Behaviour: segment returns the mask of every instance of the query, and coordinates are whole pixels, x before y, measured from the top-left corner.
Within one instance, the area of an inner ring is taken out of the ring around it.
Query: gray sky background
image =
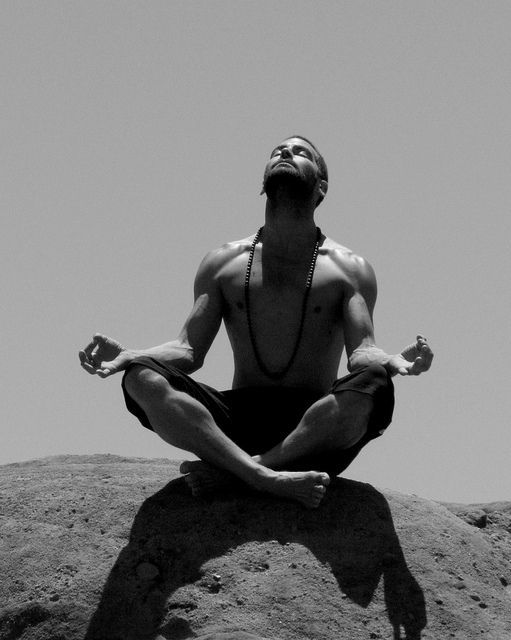
[[[264,165],[273,146],[291,133],[302,133],[316,142],[330,166],[330,191],[316,218],[325,233],[369,259],[376,271],[380,289],[375,318],[378,345],[390,352],[398,351],[422,332],[437,353],[432,371],[418,378],[398,379],[395,420],[385,437],[369,446],[346,473],[347,477],[435,499],[471,502],[511,498],[510,286],[511,116],[511,5],[508,1],[266,2],[226,1],[88,2],[2,2],[0,47],[2,87],[1,291],[2,297],[2,464],[59,453],[81,454],[99,452],[148,457],[186,457],[144,429],[125,411],[117,377],[102,382],[79,368],[77,352],[99,330],[132,347],[148,347],[175,337],[192,305],[192,280],[199,261],[211,247],[255,232],[263,220],[264,201],[259,194]],[[233,365],[223,329],[197,379],[223,389],[230,386]]]

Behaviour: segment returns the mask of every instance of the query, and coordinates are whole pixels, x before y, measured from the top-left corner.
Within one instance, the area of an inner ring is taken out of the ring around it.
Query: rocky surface
[[[192,499],[173,462],[102,456],[68,456],[0,466],[0,519],[1,527],[0,640],[49,640],[263,640],[462,639],[509,640],[511,636],[511,502],[482,505],[445,505],[344,479],[336,479],[318,510],[306,510],[292,503],[246,491],[226,493],[213,499]]]

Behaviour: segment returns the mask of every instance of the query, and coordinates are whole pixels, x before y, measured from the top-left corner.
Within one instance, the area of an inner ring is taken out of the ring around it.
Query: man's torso
[[[304,318],[303,330],[294,362],[284,377],[276,380],[266,376],[257,363],[249,334],[245,298],[245,280],[252,237],[224,245],[225,257],[216,276],[223,300],[223,317],[234,355],[235,373],[232,388],[252,386],[279,386],[305,388],[326,393],[335,379],[344,346],[343,321],[343,301],[351,283],[354,255],[347,249],[327,238],[322,242],[317,259]],[[312,253],[294,261],[264,254],[262,246],[258,244],[255,251],[250,280],[250,316],[257,348],[263,362],[270,371],[279,371],[285,368],[294,350],[300,328],[307,276],[311,265]]]

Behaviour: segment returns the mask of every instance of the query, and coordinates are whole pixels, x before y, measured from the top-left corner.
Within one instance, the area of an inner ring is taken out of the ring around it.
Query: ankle
[[[253,468],[249,478],[245,481],[256,490],[265,490],[269,484],[273,483],[278,474],[274,471],[258,463]]]

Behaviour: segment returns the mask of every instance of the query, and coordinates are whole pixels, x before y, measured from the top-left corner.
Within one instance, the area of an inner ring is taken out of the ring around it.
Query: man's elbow
[[[187,373],[193,373],[197,371],[202,368],[203,365],[205,360],[205,356],[203,356],[199,357],[194,355],[188,361],[187,366],[188,370]]]
[[[193,373],[197,371],[203,367],[207,354],[207,350],[202,349],[198,347],[191,347],[189,344],[186,349],[186,365],[189,373]]]
[[[178,369],[183,373],[188,374],[192,373],[198,370],[203,366],[205,354],[201,354],[187,344],[182,343],[178,345],[174,344],[171,352],[167,354],[167,362]]]

